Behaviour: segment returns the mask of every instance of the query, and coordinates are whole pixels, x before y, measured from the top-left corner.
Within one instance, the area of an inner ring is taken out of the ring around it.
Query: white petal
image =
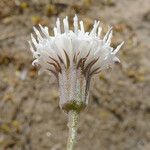
[[[74,23],[73,22],[74,27],[74,31],[76,35],[78,32],[78,18],[76,14],[74,18],[73,17]]]
[[[98,37],[102,36],[101,35],[102,27],[98,27]]]
[[[85,32],[84,28],[83,21],[80,21],[80,26],[81,32],[85,33],[83,32]]]
[[[53,30],[54,30],[54,36],[57,36],[57,28],[55,26]]]
[[[47,38],[51,37],[49,36],[48,27],[43,27],[43,26],[39,24],[39,26],[41,30],[44,34],[46,37]]]
[[[116,54],[120,49],[124,43],[124,40],[122,43],[117,46],[117,47],[113,52],[113,54]]]
[[[113,31],[111,30],[108,36],[108,38],[106,42],[106,43],[109,47],[111,43],[112,35]]]
[[[28,41],[30,48],[31,52],[34,53],[35,51],[30,41]]]
[[[105,43],[112,29],[112,27],[109,27],[109,28],[103,39],[103,40]]]
[[[68,16],[65,16],[67,17],[63,19],[64,27],[65,34],[66,33],[70,32],[69,31],[69,25],[68,20]]]
[[[58,17],[56,23],[57,31],[60,35],[61,34],[60,23],[60,19]]]
[[[36,48],[38,44],[32,33],[31,34],[31,38],[32,42],[35,46]]]
[[[39,31],[34,27],[33,28],[33,29],[35,32],[37,36],[38,41],[41,41],[43,39]]]
[[[100,22],[99,21],[97,22],[96,20],[93,26],[93,28],[90,34],[91,36],[96,34],[97,30],[98,27]]]

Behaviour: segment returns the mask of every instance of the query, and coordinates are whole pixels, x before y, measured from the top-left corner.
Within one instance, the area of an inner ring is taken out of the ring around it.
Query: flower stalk
[[[79,112],[75,110],[70,110],[68,113],[68,121],[69,133],[67,145],[67,150],[73,150],[74,148],[74,146],[76,142],[76,137],[78,124],[79,114]]]

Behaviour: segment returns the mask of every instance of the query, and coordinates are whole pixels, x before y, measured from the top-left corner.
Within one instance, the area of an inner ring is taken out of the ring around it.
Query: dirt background
[[[69,0],[23,0],[0,0],[0,150],[65,150],[68,131],[67,125],[67,117],[60,109],[58,105],[59,100],[58,93],[58,88],[55,82],[51,81],[49,76],[44,74],[40,76],[37,75],[37,70],[31,66],[32,58],[27,42],[30,38],[30,34],[32,31],[32,26],[40,23],[48,26],[52,34],[52,28],[55,22],[57,16],[62,17],[69,15],[70,22],[75,13],[79,14],[79,18],[85,21],[86,30],[90,30],[94,19],[101,20],[105,33],[108,25],[114,26],[114,33],[112,45],[115,47],[117,44],[124,40],[125,44],[119,53],[119,57],[123,65],[116,65],[113,69],[101,73],[99,78],[93,79],[90,94],[90,99],[88,108],[80,115],[80,124],[78,132],[78,138],[76,146],[76,150],[150,150],[150,0],[79,0],[75,1]]]

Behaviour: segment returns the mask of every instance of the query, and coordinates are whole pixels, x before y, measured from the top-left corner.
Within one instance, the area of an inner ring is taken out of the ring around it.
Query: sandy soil
[[[105,32],[108,25],[114,26],[114,35],[112,44],[114,47],[120,42],[124,40],[125,44],[119,54],[122,64],[121,66],[117,65],[111,71],[109,70],[101,73],[99,78],[93,79],[93,83],[90,94],[90,99],[88,108],[81,114],[80,120],[80,124],[78,132],[78,141],[76,145],[76,150],[150,150],[150,57],[150,7],[149,0],[85,0],[75,1],[59,0],[47,1],[33,0],[27,1],[15,0],[1,0],[0,3],[0,150],[64,150],[66,146],[66,141],[68,132],[66,115],[61,111],[58,105],[59,100],[58,93],[58,88],[56,84],[50,80],[48,75],[37,76],[37,70],[31,66],[32,59],[27,42],[30,38],[30,34],[32,31],[32,26],[40,23],[49,26],[51,32],[57,16],[62,17],[67,15],[72,18],[75,12],[86,22],[86,30],[90,29],[94,20],[101,20]]]

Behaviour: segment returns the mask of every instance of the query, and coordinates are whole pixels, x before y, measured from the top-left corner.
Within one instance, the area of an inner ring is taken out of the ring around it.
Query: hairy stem
[[[79,113],[75,110],[70,110],[68,114],[68,120],[69,134],[67,146],[67,150],[73,150],[75,142],[76,142],[76,138],[77,128],[78,123]]]

